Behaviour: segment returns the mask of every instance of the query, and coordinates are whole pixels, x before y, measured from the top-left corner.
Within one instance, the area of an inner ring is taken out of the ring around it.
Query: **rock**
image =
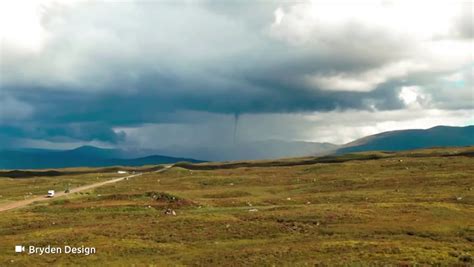
[[[169,215],[176,216],[176,212],[173,210],[169,208],[167,209],[166,209],[164,213],[166,214],[164,215]]]
[[[251,209],[247,211],[251,212],[257,212],[259,210],[257,209]]]

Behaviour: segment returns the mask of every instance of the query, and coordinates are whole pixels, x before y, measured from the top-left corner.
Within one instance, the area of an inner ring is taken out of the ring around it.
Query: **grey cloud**
[[[0,131],[3,135],[18,138],[26,138],[38,139],[57,142],[68,142],[76,140],[89,141],[101,141],[115,144],[125,139],[125,133],[121,132],[114,132],[110,126],[94,123],[79,123],[57,124],[44,124],[44,122],[34,122],[26,125],[19,125],[1,126]]]
[[[324,90],[303,82],[304,75],[346,73],[357,74],[408,58],[413,54],[411,43],[392,34],[371,29],[363,25],[350,25],[344,28],[328,28],[320,39],[310,39],[307,43],[295,45],[274,33],[271,25],[276,8],[288,9],[293,4],[285,1],[233,2],[207,1],[186,3],[160,2],[140,2],[87,2],[73,6],[55,5],[45,7],[42,23],[49,36],[39,53],[29,53],[10,46],[2,47],[1,75],[0,87],[11,97],[1,103],[11,103],[12,99],[23,105],[25,113],[14,121],[2,120],[3,127],[0,131],[10,136],[16,135],[59,142],[75,140],[91,141],[96,140],[113,143],[123,142],[128,137],[123,133],[117,133],[112,129],[160,123],[175,124],[203,122],[216,117],[201,114],[209,113],[229,115],[246,114],[321,112],[355,110],[390,110],[404,108],[398,96],[400,87],[412,83],[431,86],[433,78],[424,78],[422,74],[406,75],[380,83],[373,91],[362,92]],[[448,102],[443,106],[454,109],[467,107],[445,94],[438,94],[441,99],[435,103]],[[4,104],[0,118],[10,117],[16,110]],[[443,69],[436,76],[445,74]],[[219,132],[228,134],[227,129]]]
[[[31,116],[34,110],[33,106],[28,103],[19,100],[9,95],[0,94],[0,124],[23,119],[27,118]]]
[[[454,26],[455,27],[454,34],[455,36],[463,38],[470,39],[474,38],[474,3],[472,2],[467,2],[462,5],[462,11],[460,16],[458,17]]]

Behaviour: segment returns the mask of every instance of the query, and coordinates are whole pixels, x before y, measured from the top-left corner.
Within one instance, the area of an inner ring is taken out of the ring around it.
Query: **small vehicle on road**
[[[54,197],[55,193],[55,191],[53,190],[48,190],[47,197],[50,198]]]

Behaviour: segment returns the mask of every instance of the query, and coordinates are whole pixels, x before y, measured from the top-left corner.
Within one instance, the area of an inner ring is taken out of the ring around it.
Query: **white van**
[[[51,197],[49,198],[54,197],[55,193],[55,191],[53,190],[48,190],[47,197]]]

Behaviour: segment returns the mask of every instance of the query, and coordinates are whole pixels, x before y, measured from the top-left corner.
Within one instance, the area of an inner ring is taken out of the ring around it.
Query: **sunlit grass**
[[[96,189],[89,192],[34,205],[28,208],[3,212],[0,217],[0,265],[8,265],[13,261],[17,266],[74,264],[85,265],[188,265],[215,266],[238,265],[246,266],[291,265],[405,265],[473,265],[474,249],[474,158],[463,156],[444,157],[434,150],[420,151],[415,158],[405,153],[379,159],[280,167],[269,167],[204,170],[171,169],[163,173],[152,173]],[[41,256],[14,255],[13,246],[18,243],[30,245],[81,245],[96,246],[98,253],[91,256],[51,255]],[[41,179],[44,188],[68,179],[80,179],[68,177]],[[10,186],[10,198],[23,194],[25,189]],[[176,211],[176,216],[164,214],[167,207]],[[32,181],[17,180],[9,182],[25,183],[28,187]],[[85,178],[84,182],[93,182],[93,176]]]

